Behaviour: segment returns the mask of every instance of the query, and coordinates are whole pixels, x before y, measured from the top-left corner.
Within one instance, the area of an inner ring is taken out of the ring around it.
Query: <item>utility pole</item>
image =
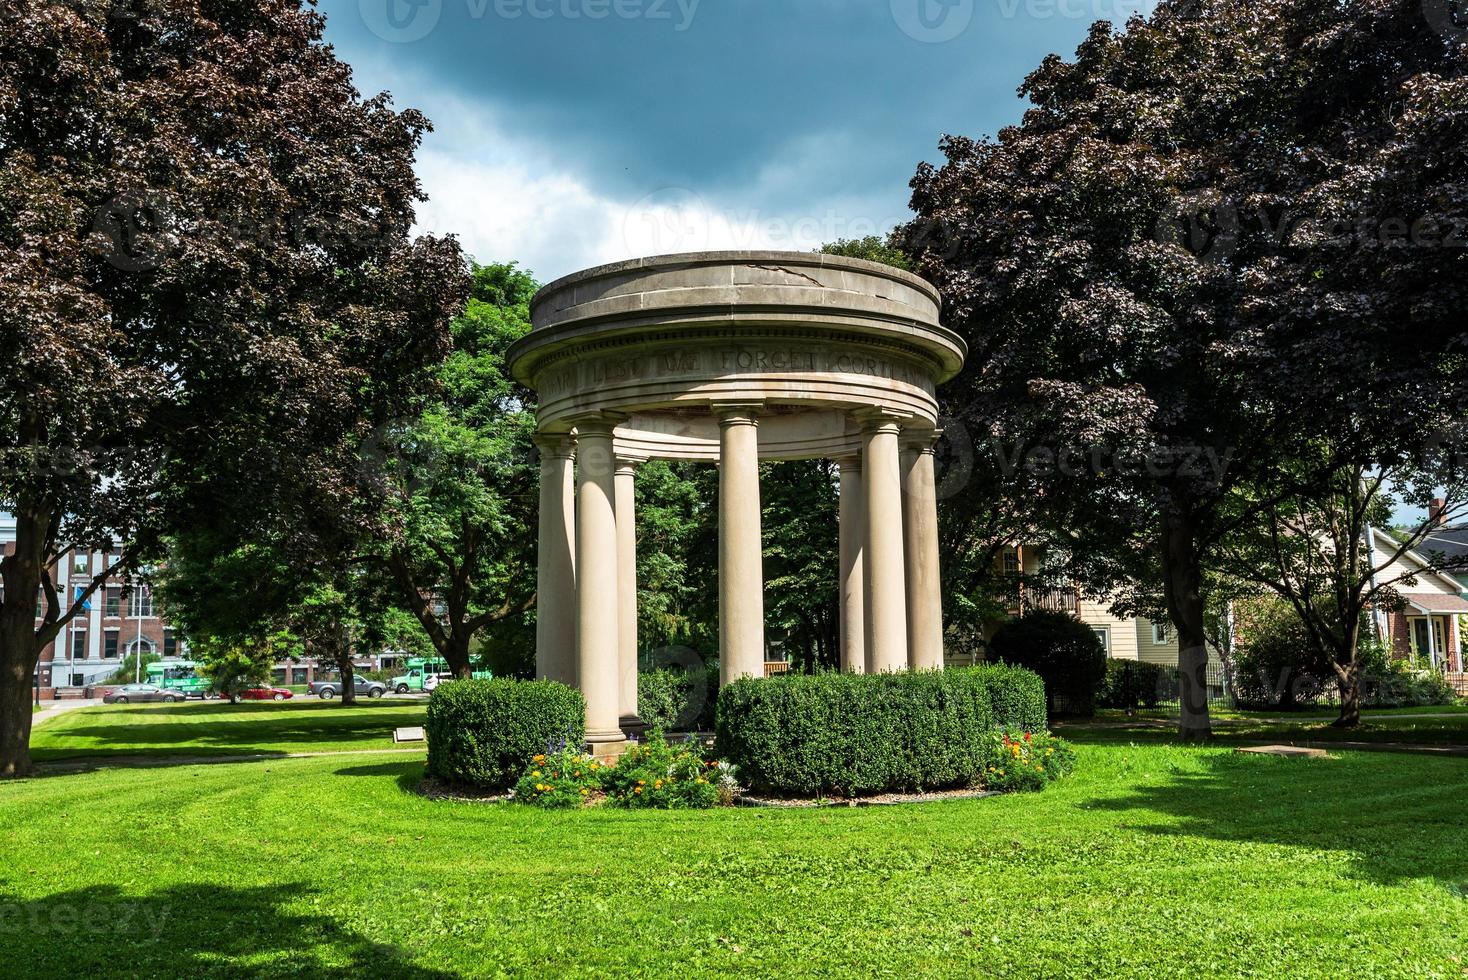
[[[142,633],[142,615],[143,611],[142,600],[143,594],[141,590],[144,586],[140,585],[134,593],[133,599],[137,616],[135,648],[134,647],[135,661],[135,683],[141,683]]]

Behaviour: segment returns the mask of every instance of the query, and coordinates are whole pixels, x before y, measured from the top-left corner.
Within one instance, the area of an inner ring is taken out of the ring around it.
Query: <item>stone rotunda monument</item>
[[[763,675],[765,659],[759,461],[828,457],[840,464],[840,653],[842,670],[876,672],[943,665],[933,446],[938,434],[935,386],[959,372],[967,349],[960,338],[938,324],[939,298],[934,287],[914,275],[874,262],[814,253],[734,251],[669,255],[625,261],[573,273],[542,288],[532,302],[533,330],[510,350],[511,373],[539,395],[537,444],[541,453],[537,675],[579,687],[587,702],[586,737],[597,752],[619,752],[625,723],[636,722],[637,632],[633,490],[637,465],[652,458],[706,461],[718,465],[720,681]]]

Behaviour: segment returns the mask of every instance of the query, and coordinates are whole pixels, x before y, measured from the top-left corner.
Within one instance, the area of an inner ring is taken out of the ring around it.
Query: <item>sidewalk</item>
[[[32,715],[32,729],[46,720],[74,709],[103,704],[102,699],[67,699],[67,700],[49,702],[50,706]]]

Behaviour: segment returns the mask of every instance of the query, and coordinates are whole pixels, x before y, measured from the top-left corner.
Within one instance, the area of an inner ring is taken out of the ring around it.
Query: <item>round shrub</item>
[[[1140,707],[1153,708],[1162,700],[1164,694],[1174,694],[1178,688],[1174,669],[1159,665],[1136,660],[1107,659],[1106,664],[1106,676],[1098,696],[1098,703],[1104,707],[1133,711]]]
[[[512,787],[536,755],[579,747],[584,735],[585,703],[580,691],[552,681],[524,681],[506,678],[489,680],[466,680],[440,685],[429,698],[425,728],[428,745],[427,774],[445,781],[490,790]]]
[[[1037,673],[1044,681],[1049,708],[1052,714],[1090,715],[1094,713],[1095,699],[1106,675],[1106,655],[1101,643],[1092,628],[1066,613],[1037,611],[1008,622],[997,631],[989,643],[990,656],[1005,663],[1027,668]]]
[[[991,732],[997,728],[1027,731],[1042,731],[1046,724],[1043,684],[1035,674],[1018,668],[989,665],[972,669],[869,675],[840,674],[790,675],[737,681],[720,690],[717,708],[716,750],[719,757],[735,765],[741,783],[754,791],[784,796],[857,795],[966,786],[980,783],[996,751]]]
[[[719,683],[717,664],[711,666],[697,665],[687,668],[679,666],[640,671],[638,678],[638,716],[650,727],[669,732],[704,731],[712,729],[716,699]]]

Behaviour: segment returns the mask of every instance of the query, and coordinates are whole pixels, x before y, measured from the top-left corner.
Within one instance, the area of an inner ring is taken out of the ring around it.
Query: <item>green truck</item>
[[[174,659],[151,662],[145,665],[146,682],[162,689],[177,691],[188,697],[208,698],[215,696],[210,679],[202,673],[200,664],[191,660]]]
[[[452,673],[445,659],[415,657],[405,660],[406,674],[391,678],[389,688],[399,694],[425,690],[425,684],[431,677],[443,680],[451,679]],[[487,670],[475,670],[471,676],[475,679],[491,679],[492,673]]]

